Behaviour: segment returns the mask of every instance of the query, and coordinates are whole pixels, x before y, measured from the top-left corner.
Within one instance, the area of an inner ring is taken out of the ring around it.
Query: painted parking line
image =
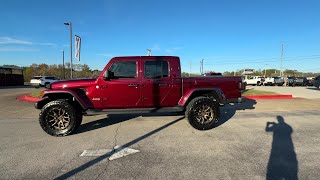
[[[80,157],[97,157],[107,155],[110,157],[108,158],[110,161],[113,160],[130,155],[130,154],[134,154],[140,152],[140,151],[135,149],[129,148],[124,148],[119,146],[115,146],[114,149],[107,149],[89,150],[85,150],[81,153]]]

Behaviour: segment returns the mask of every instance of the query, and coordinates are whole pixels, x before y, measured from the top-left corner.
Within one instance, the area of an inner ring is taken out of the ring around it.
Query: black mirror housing
[[[106,80],[110,79],[109,78],[109,75],[108,70],[106,70],[103,75],[103,79]]]
[[[106,70],[103,75],[103,77],[105,80],[109,80],[114,78],[114,73],[108,70]]]

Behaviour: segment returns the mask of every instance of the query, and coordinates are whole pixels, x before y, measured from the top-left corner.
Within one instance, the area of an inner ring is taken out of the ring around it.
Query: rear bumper
[[[231,103],[242,103],[243,101],[243,97],[238,97],[240,98],[235,98],[226,100],[226,104]]]
[[[31,86],[40,86],[40,83],[30,83]]]

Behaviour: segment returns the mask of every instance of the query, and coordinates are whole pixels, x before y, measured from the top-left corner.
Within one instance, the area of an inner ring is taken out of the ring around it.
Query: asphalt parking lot
[[[16,95],[25,94],[33,89],[17,88],[15,89],[0,89],[0,105],[1,109],[0,118],[0,179],[63,179],[67,178],[76,179],[299,179],[318,179],[320,175],[320,130],[319,110],[320,104],[320,99],[301,99],[248,101],[242,104],[229,105],[222,108],[219,126],[211,130],[205,131],[199,131],[192,128],[183,116],[168,114],[138,116],[134,115],[86,116],[77,133],[66,137],[52,137],[44,133],[38,123],[38,110],[34,109],[31,103],[16,101]],[[109,160],[111,153],[104,153],[115,148],[115,145],[140,151],[117,159]],[[95,152],[105,152],[97,156],[80,156],[85,150]]]

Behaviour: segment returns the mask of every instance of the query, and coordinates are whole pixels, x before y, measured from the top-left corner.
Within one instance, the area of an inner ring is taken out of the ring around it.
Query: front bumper
[[[50,101],[49,98],[46,97],[41,100],[35,103],[34,102],[34,107],[37,109],[42,109],[42,107],[48,103]]]

